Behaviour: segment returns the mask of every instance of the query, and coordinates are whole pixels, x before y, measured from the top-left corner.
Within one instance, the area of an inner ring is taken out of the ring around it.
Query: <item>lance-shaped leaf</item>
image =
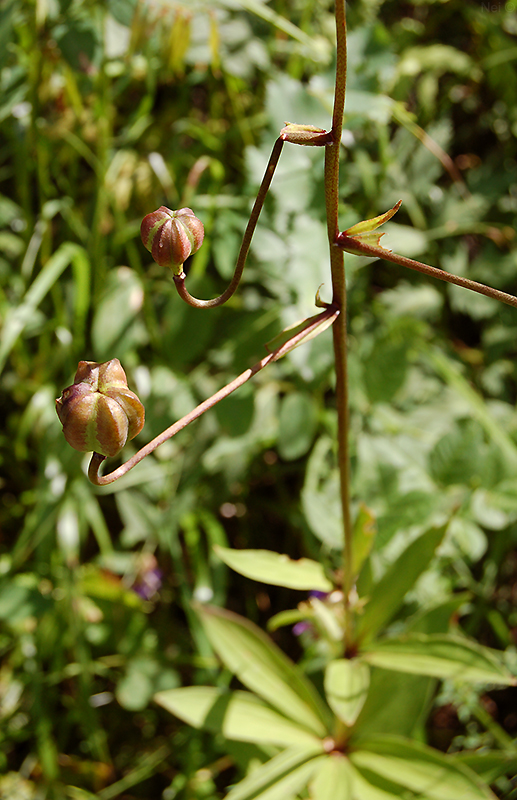
[[[352,800],[352,772],[350,763],[346,757],[339,753],[333,753],[321,761],[321,765],[313,777],[309,787],[309,793],[311,800]]]
[[[251,622],[227,610],[208,606],[197,606],[196,609],[212,646],[228,669],[239,678],[241,682],[289,718],[295,721],[317,736],[325,736],[330,722],[328,712],[313,686],[297,668],[293,662],[274,644],[270,638]]]
[[[472,683],[485,683],[503,685],[515,685],[517,681],[506,667],[499,653],[468,639],[448,634],[412,634],[378,641],[362,650],[361,657],[372,665],[387,669],[445,679],[455,679]]]
[[[362,773],[355,769],[350,761],[350,769],[353,791],[353,796],[354,800],[398,800],[402,797],[406,800],[429,800],[426,796],[419,794],[417,798],[407,790],[396,784],[391,784],[384,780],[380,780],[377,775],[370,773],[369,776],[370,780],[366,780]],[[378,785],[382,782],[382,788]]]
[[[402,200],[399,200],[394,207],[383,214],[373,218],[359,222],[343,232],[347,236],[355,236],[355,235],[368,233],[375,230],[383,224],[390,220],[397,212],[402,204]]]
[[[325,692],[329,705],[338,717],[348,726],[353,726],[363,706],[367,696],[370,678],[369,666],[358,659],[336,659],[328,664],[325,673]]]
[[[154,696],[155,701],[164,708],[193,727],[223,734],[227,739],[272,745],[318,747],[320,742],[317,737],[268,706],[253,694],[242,691],[229,692],[215,687],[203,686],[194,686],[162,691]]]
[[[326,578],[322,565],[315,561],[304,558],[293,560],[286,555],[266,550],[236,550],[215,545],[214,550],[224,563],[235,571],[251,579],[268,584],[309,591],[314,590],[325,592],[331,592],[333,587],[330,581]]]
[[[358,575],[364,562],[370,553],[372,548],[377,530],[376,518],[373,512],[363,503],[361,503],[354,523],[353,532],[353,545],[352,549],[353,555],[353,574]]]
[[[308,782],[325,757],[321,755],[323,748],[321,744],[320,748],[289,748],[256,769],[247,776],[230,791],[224,800],[291,800]]]
[[[492,783],[498,778],[505,775],[512,776],[517,775],[517,753],[514,747],[505,751],[484,750],[472,751],[463,751],[455,754],[455,759],[472,770],[488,783]]]
[[[361,639],[370,637],[379,631],[393,616],[402,604],[405,595],[413,586],[417,579],[428,567],[434,555],[436,549],[443,539],[445,532],[445,526],[429,529],[410,544],[387,570],[383,576],[372,588],[369,601],[365,606],[363,615],[359,618],[357,628],[358,634]]]
[[[493,793],[478,777],[467,768],[457,763],[454,759],[415,741],[396,737],[382,737],[361,743],[361,747],[350,754],[350,761],[366,782],[397,797],[405,797],[408,790],[418,795],[418,800],[489,800],[495,800]]]
[[[371,219],[365,220],[358,223],[338,235],[336,243],[343,249],[350,253],[360,255],[365,251],[361,249],[361,245],[366,245],[370,247],[380,247],[385,250],[380,244],[380,240],[384,233],[372,233],[380,226],[391,219],[400,208],[402,202],[400,199],[394,207],[383,214]]]

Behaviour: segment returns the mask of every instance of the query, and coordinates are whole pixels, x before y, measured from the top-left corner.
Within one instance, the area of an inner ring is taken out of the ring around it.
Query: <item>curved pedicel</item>
[[[124,475],[158,447],[233,392],[269,364],[277,360],[288,353],[293,348],[311,336],[321,332],[339,316],[339,311],[334,305],[328,305],[323,312],[307,320],[307,324],[272,352],[236,378],[156,437],[126,462],[111,473],[104,476],[99,476],[99,469],[105,458],[102,454],[94,453],[90,462],[88,473],[90,481],[96,485],[106,485],[112,483]]]

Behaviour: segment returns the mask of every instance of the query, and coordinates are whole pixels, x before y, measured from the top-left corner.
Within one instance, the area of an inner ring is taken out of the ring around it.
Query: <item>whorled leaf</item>
[[[416,633],[399,637],[380,640],[362,650],[362,658],[370,664],[387,669],[445,679],[450,679],[473,683],[484,683],[500,685],[515,685],[517,680],[506,667],[499,653],[476,642],[455,635],[441,634],[422,634]]]
[[[335,714],[348,726],[353,726],[363,706],[367,696],[370,679],[370,671],[368,665],[358,659],[335,659],[328,664],[325,673],[325,691],[328,702]]]
[[[320,766],[314,775],[309,787],[309,795],[312,800],[352,800],[352,769],[349,761],[345,756],[340,753],[333,753],[328,755],[325,759],[321,759]]]
[[[401,606],[405,595],[414,585],[417,579],[428,567],[438,546],[443,539],[445,532],[445,525],[438,528],[431,528],[422,534],[405,549],[371,590],[369,600],[365,606],[364,612],[358,621],[358,634],[360,639],[371,637],[379,631],[393,616]]]
[[[224,609],[208,606],[197,606],[196,609],[212,647],[229,670],[234,673],[245,686],[257,694],[290,719],[295,721],[317,736],[326,736],[330,721],[328,712],[313,686],[298,669],[264,632],[248,620]]]
[[[305,786],[324,759],[321,748],[289,748],[254,770],[235,786],[224,800],[290,800]]]
[[[412,740],[395,737],[380,737],[369,741],[362,741],[359,748],[350,753],[350,761],[365,781],[378,789],[384,789],[396,797],[405,797],[408,790],[418,796],[419,800],[489,800],[495,800],[493,793],[473,772],[453,759],[423,744]]]
[[[283,746],[318,746],[318,738],[277,712],[251,693],[242,691],[229,692],[215,687],[205,686],[193,686],[161,691],[154,696],[154,700],[165,709],[193,727],[221,734],[225,737],[232,740]]]

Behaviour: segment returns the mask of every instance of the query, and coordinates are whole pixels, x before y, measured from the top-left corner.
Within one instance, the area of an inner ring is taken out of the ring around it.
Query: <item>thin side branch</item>
[[[484,295],[513,307],[517,309],[517,297],[461,276],[446,272],[443,270],[394,253],[384,248],[366,244],[362,242],[356,237],[349,237],[341,233],[336,243],[338,248],[354,253],[386,260],[441,280]]]

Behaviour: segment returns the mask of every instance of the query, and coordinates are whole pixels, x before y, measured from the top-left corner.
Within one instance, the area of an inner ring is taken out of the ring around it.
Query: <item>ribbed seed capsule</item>
[[[143,428],[145,415],[144,408],[136,394],[129,390],[125,373],[118,359],[113,359],[103,363],[80,361],[73,384],[62,391],[61,397],[56,400],[56,410],[63,427],[63,432],[68,443],[77,450],[85,452],[93,451],[106,456],[114,456],[122,449],[126,442],[135,437]]]
[[[200,248],[204,237],[204,228],[202,223],[190,208],[183,208],[176,211],[171,210],[164,206],[145,216],[141,225],[141,236],[143,244],[158,264],[172,269],[175,275],[181,274],[183,265],[187,258]]]

